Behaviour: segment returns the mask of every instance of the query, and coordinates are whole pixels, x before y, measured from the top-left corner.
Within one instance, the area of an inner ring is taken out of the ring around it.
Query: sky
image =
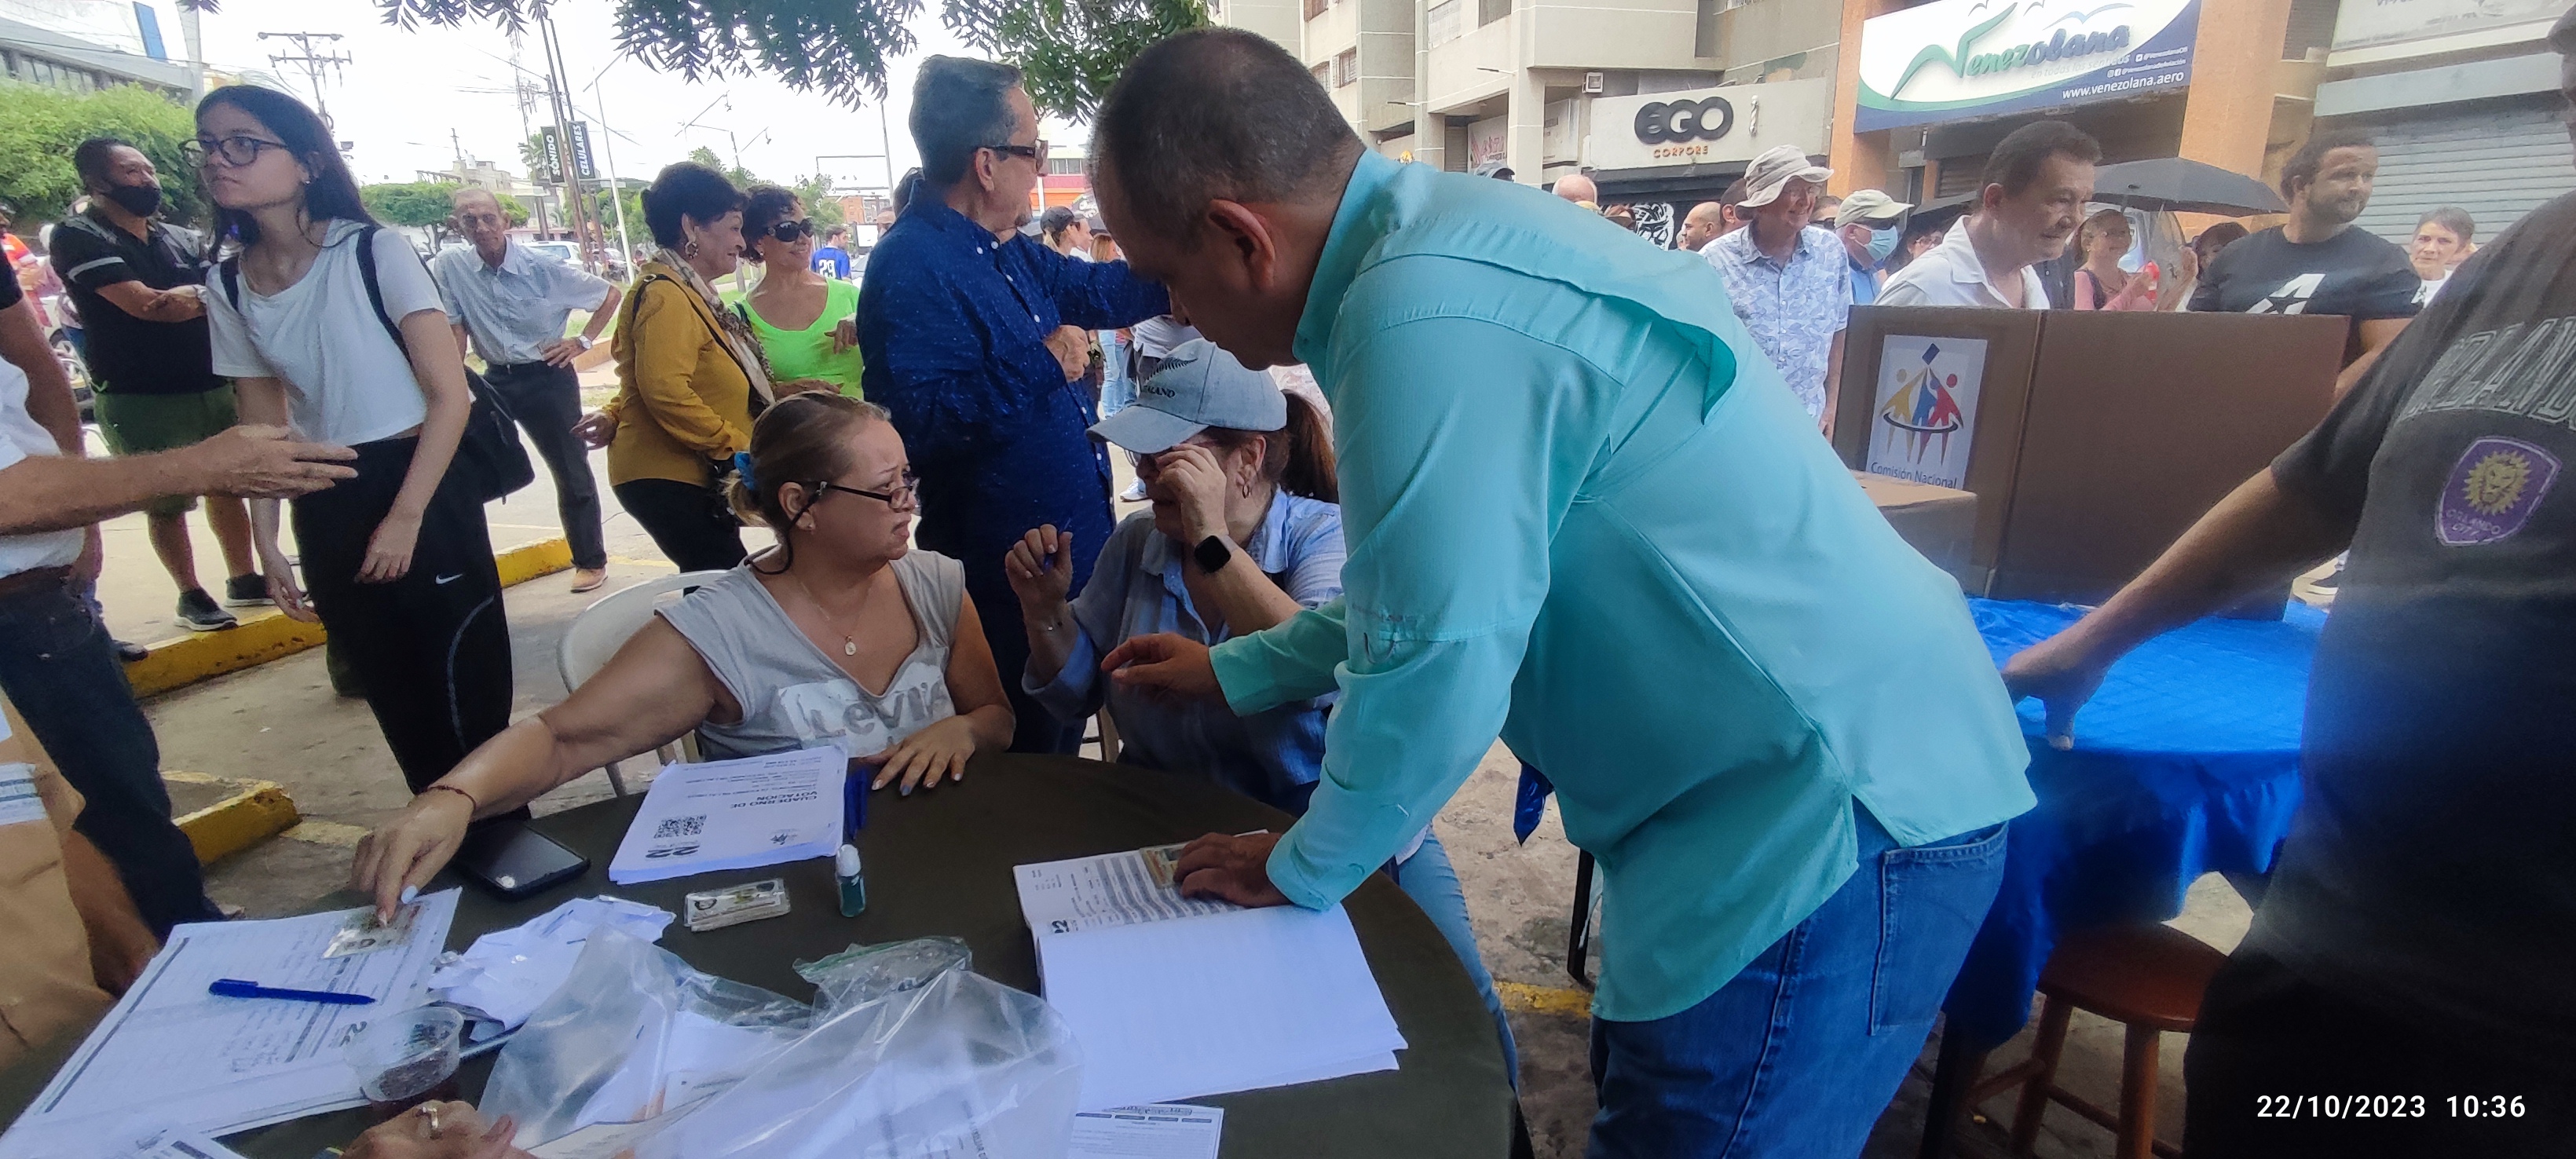
[[[919,60],[933,54],[973,55],[939,23],[935,0],[910,23],[918,48],[889,68],[889,106],[844,107],[817,93],[799,93],[764,75],[742,75],[696,83],[656,71],[616,50],[612,0],[556,0],[553,9],[571,90],[600,157],[622,178],[645,178],[700,145],[766,179],[788,180],[819,171],[851,171],[871,186],[884,182],[885,162],[846,157],[891,152],[891,171],[898,175],[917,162],[904,125]],[[528,131],[512,92],[514,50],[504,29],[486,22],[406,31],[384,24],[371,0],[223,0],[219,11],[202,17],[204,55],[215,68],[251,66],[275,73],[309,103],[312,87],[300,69],[268,64],[271,53],[294,53],[293,41],[258,39],[259,32],[337,32],[350,63],[323,81],[322,96],[361,182],[414,180],[419,170],[452,167],[458,151],[523,174],[518,147]],[[533,25],[515,55],[519,67],[542,78],[544,58]],[[1088,137],[1071,126],[1051,123],[1042,132],[1069,146]],[[536,121],[548,116],[540,100]]]

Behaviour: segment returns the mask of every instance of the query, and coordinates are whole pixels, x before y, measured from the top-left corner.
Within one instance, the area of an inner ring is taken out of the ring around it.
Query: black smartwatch
[[[1194,561],[1204,574],[1213,575],[1223,570],[1231,560],[1233,552],[1231,546],[1223,536],[1210,535],[1198,543],[1193,551]]]

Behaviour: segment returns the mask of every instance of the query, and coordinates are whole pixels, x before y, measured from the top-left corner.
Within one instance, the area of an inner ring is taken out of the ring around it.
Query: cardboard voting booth
[[[1954,569],[1971,595],[2096,603],[2138,573],[2198,517],[2316,424],[2331,404],[2348,320],[2327,316],[2093,312],[1901,307],[1855,308],[1846,335],[1834,444],[1854,471],[1975,493],[1978,505],[1963,567]]]

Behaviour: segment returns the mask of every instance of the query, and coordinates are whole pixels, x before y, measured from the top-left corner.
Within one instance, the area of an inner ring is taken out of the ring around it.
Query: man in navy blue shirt
[[[962,58],[931,57],[920,71],[909,125],[922,160],[923,188],[871,253],[858,311],[865,396],[890,410],[920,481],[919,545],[959,559],[1019,721],[1014,751],[1071,752],[1080,743],[1080,726],[1062,726],[1018,688],[1028,649],[1016,599],[1001,568],[1006,551],[1030,529],[1051,523],[1073,537],[1077,591],[1112,528],[1109,461],[1087,434],[1093,407],[1047,340],[1062,327],[1114,330],[1170,311],[1163,288],[1131,274],[1125,262],[1076,262],[1019,233],[1049,151],[1016,67]]]

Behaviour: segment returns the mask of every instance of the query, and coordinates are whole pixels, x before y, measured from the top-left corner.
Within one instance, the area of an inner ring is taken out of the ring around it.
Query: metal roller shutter
[[[2380,166],[2369,207],[2356,224],[2402,246],[2410,241],[2420,214],[2442,205],[2457,205],[2473,216],[2480,244],[2491,239],[2531,210],[2576,187],[2576,160],[2557,97],[2544,102],[2521,102],[2371,128],[2380,149]]]

